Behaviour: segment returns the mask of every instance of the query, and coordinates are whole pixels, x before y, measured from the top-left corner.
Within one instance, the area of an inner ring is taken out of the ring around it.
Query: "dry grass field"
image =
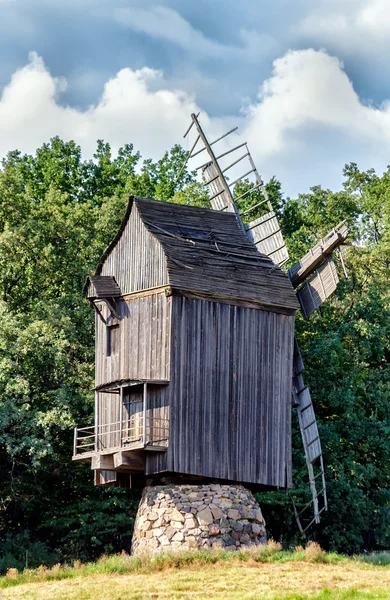
[[[235,555],[221,552],[178,557],[166,557],[156,560],[135,561],[128,556],[108,557],[92,565],[78,565],[74,568],[64,569],[58,566],[50,570],[42,568],[20,575],[12,571],[0,581],[0,598],[7,600],[174,600],[188,599],[237,600],[386,600],[390,599],[390,568],[314,551],[304,551],[285,553],[275,549],[269,552],[240,554]]]

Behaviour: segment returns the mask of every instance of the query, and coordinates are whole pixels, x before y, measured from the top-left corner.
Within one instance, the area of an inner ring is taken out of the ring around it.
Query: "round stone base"
[[[132,543],[132,550],[134,554],[147,552],[176,551],[203,548],[224,548],[234,550],[260,544],[266,541],[265,523],[259,506],[252,493],[240,485],[205,484],[207,485],[163,485],[145,488],[142,497],[137,514]]]

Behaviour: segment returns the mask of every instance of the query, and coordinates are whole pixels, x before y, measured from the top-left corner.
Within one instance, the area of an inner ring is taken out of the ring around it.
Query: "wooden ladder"
[[[317,424],[309,388],[304,383],[302,374],[304,370],[303,362],[300,350],[297,342],[295,338],[294,343],[293,376],[293,406],[296,406],[308,473],[311,499],[299,512],[293,498],[290,494],[293,504],[295,515],[300,532],[303,536],[308,528],[314,523],[319,523],[321,514],[328,509],[324,466],[321,446]],[[311,506],[313,506],[314,517],[303,527],[302,520],[303,516]]]

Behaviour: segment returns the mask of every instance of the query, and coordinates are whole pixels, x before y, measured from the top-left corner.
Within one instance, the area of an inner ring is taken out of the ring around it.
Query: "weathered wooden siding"
[[[169,471],[284,487],[286,480],[286,469],[290,469],[290,440],[291,384],[294,317],[261,310],[226,304],[178,297],[172,298],[172,350],[171,381],[169,387],[170,421],[170,439],[166,467]]]
[[[108,255],[99,274],[103,276],[114,276],[120,288],[122,295],[168,284],[168,274],[164,252],[158,240],[149,232],[140,218],[137,207],[133,205],[130,216],[126,224],[119,240]]]
[[[119,437],[120,398],[119,391],[116,393],[97,393],[97,410],[95,416],[95,424],[97,427],[97,451],[103,451],[110,448],[114,448],[118,447]]]
[[[108,327],[96,316],[96,387],[122,380],[151,380],[164,381],[169,380],[170,360],[170,315],[171,299],[163,293],[153,293],[146,296],[120,301],[117,305],[117,310],[120,317],[119,322],[119,328],[116,333],[119,337],[118,351],[107,357],[107,338],[109,334]],[[105,317],[110,313],[103,302],[99,304]]]

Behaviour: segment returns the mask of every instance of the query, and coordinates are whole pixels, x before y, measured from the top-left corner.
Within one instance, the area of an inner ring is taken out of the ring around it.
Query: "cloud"
[[[261,86],[257,102],[248,108],[247,117],[251,123],[250,137],[260,132],[267,142],[259,152],[265,155],[281,151],[284,145],[293,139],[299,140],[299,132],[305,127],[329,128],[361,142],[372,139],[381,144],[390,144],[390,116],[389,105],[385,104],[380,108],[363,105],[343,69],[343,65],[337,58],[329,56],[326,52],[309,49],[300,51],[291,51],[274,61],[273,75]]]
[[[229,136],[219,150],[247,140],[260,172],[267,178],[275,174],[289,195],[293,195],[315,184],[336,188],[340,186],[343,164],[356,159],[363,167],[385,168],[390,150],[390,105],[388,101],[378,108],[361,102],[339,60],[324,52],[309,49],[289,52],[274,61],[272,74],[260,87],[257,99],[242,111],[229,117],[215,118],[202,111],[202,124],[212,140],[235,124],[240,124],[239,139]],[[162,73],[149,68],[136,69],[124,68],[106,82],[101,98],[85,110],[61,104],[61,98],[67,87],[66,79],[52,76],[39,56],[32,52],[28,64],[13,74],[0,99],[0,155],[17,148],[25,152],[32,152],[51,137],[58,135],[66,140],[73,139],[80,144],[86,157],[92,156],[98,137],[109,141],[115,153],[123,143],[131,142],[146,157],[159,158],[167,148],[183,140],[182,136],[188,125],[190,113],[199,111],[196,99],[180,89],[169,89]]]
[[[247,60],[255,58],[258,62],[260,55],[267,56],[280,47],[275,38],[266,32],[260,33],[253,29],[239,28],[238,35],[238,43],[225,44],[213,40],[209,38],[176,11],[168,7],[160,6],[155,6],[148,9],[134,7],[130,8],[117,8],[114,12],[114,18],[122,25],[134,31],[140,32],[159,40],[174,44],[198,58],[208,57],[217,58],[226,61],[239,58],[237,55],[245,55]]]
[[[131,142],[147,156],[159,157],[172,144],[180,140],[188,125],[190,113],[198,109],[192,98],[183,92],[164,89],[164,81],[160,72],[147,68],[136,70],[126,68],[121,70],[105,84],[103,93],[98,102],[84,111],[70,106],[62,106],[59,102],[61,94],[65,91],[67,84],[63,78],[52,77],[39,56],[31,52],[29,64],[15,72],[0,98],[0,154],[4,155],[8,150],[16,148],[30,153],[55,134],[67,139],[72,139],[81,144],[86,155],[91,156],[98,138],[103,138],[111,143],[114,151],[127,142]]]
[[[310,3],[308,13],[297,25],[297,32],[308,36],[314,37],[322,43],[329,44],[349,53],[353,52],[362,55],[372,55],[383,49],[390,47],[390,14],[388,0],[321,0],[320,2]]]

